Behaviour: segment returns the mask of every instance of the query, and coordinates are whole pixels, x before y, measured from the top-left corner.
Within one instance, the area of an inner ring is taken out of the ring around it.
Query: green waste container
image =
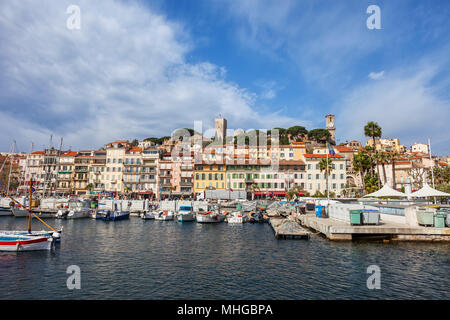
[[[434,212],[432,211],[421,210],[417,210],[416,212],[418,224],[424,226],[433,226],[434,224]]]
[[[242,205],[241,204],[237,204],[236,206],[236,210],[242,210]]]
[[[361,225],[361,210],[350,210],[350,224],[353,225]]]
[[[445,223],[446,215],[444,214],[438,213],[434,215],[434,227],[437,228],[445,228]]]

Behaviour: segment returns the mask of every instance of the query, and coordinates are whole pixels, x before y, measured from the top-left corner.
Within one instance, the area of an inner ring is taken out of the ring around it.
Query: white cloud
[[[65,144],[78,148],[96,148],[113,139],[126,138],[143,138],[154,135],[166,135],[178,127],[192,127],[194,120],[212,121],[219,113],[228,118],[229,126],[264,128],[274,126],[285,126],[297,124],[294,119],[273,113],[262,114],[256,111],[254,94],[226,80],[226,69],[207,62],[188,64],[185,58],[193,46],[182,25],[171,22],[135,2],[112,1],[107,3],[83,0],[78,2],[81,12],[81,30],[70,30],[66,28],[66,9],[72,1],[8,1],[3,3],[0,13],[0,40],[2,44],[0,55],[0,117],[9,122],[0,129],[2,136],[20,140],[23,146],[34,140],[38,146],[47,143],[49,133],[64,137]],[[10,142],[3,138],[0,148],[9,148]]]
[[[403,144],[409,145],[419,140],[425,143],[430,136],[435,144],[435,151],[448,151],[448,145],[450,134],[450,128],[447,123],[450,118],[450,101],[444,99],[430,84],[437,75],[436,70],[433,66],[429,65],[408,73],[398,71],[392,73],[382,81],[370,82],[356,88],[337,104],[338,113],[336,122],[337,128],[336,133],[343,141],[358,138],[365,142],[363,127],[369,121],[376,121],[382,128],[383,137],[392,138],[399,138]]]
[[[373,72],[370,72],[368,76],[369,78],[374,80],[378,80],[383,78],[384,74],[384,70],[377,73]]]

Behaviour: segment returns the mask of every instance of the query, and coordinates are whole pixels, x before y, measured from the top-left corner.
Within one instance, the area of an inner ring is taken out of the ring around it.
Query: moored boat
[[[235,224],[241,224],[245,222],[246,222],[246,217],[239,211],[235,211],[237,212],[233,212],[228,215],[227,216],[226,220],[228,223]]]
[[[47,250],[51,250],[56,240],[51,236],[46,235],[22,234],[18,234],[0,233],[0,251],[26,251]]]
[[[101,217],[102,220],[105,221],[115,221],[129,219],[130,213],[129,211],[116,211],[104,210],[106,211]]]
[[[196,215],[196,219],[198,223],[219,223],[224,221],[225,217],[225,215],[215,211],[208,211],[204,212],[198,212]]]
[[[174,219],[174,213],[171,211],[165,210],[163,211],[159,211],[155,213],[155,220],[164,221],[169,221]]]
[[[151,220],[155,219],[155,217],[154,212],[150,211],[149,212],[145,212],[140,214],[141,219],[146,220]]]
[[[190,206],[180,206],[179,210],[177,214],[177,221],[180,222],[190,222],[195,220],[195,217],[193,212],[193,208]]]

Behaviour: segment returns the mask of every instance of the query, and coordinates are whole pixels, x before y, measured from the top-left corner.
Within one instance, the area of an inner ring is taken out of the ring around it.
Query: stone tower
[[[216,118],[215,121],[215,141],[217,141],[223,144],[225,144],[226,133],[227,129],[227,120],[224,118]]]
[[[331,114],[327,115],[326,116],[326,128],[329,132],[331,134],[331,138],[330,138],[333,143],[336,143],[335,130],[335,116]]]

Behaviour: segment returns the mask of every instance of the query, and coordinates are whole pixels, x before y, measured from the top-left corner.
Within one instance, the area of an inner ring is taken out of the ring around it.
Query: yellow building
[[[225,178],[225,165],[221,164],[214,164],[203,163],[199,164],[195,164],[194,171],[194,193],[201,192],[207,189],[222,190],[226,189]]]

